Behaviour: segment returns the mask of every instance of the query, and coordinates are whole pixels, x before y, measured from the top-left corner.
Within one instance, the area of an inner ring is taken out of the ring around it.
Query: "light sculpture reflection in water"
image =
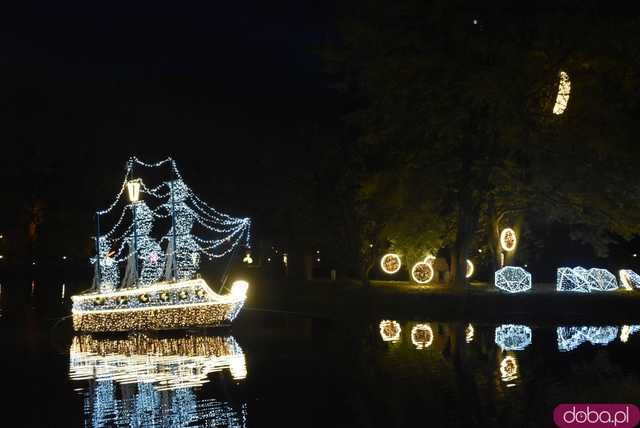
[[[606,345],[615,339],[618,334],[618,328],[611,326],[595,327],[597,326],[573,326],[571,327],[557,327],[557,334],[558,350],[561,352],[571,351],[587,341],[594,345]]]
[[[473,325],[470,323],[469,323],[465,331],[465,339],[466,343],[471,343],[474,339],[474,335],[475,331]]]
[[[565,71],[559,71],[559,82],[557,95],[555,103],[553,109],[553,114],[559,115],[563,114],[568,104],[571,88],[571,84],[570,79],[568,75]]]
[[[383,341],[396,342],[400,340],[401,327],[399,323],[395,321],[389,320],[384,320],[379,323],[380,334]]]
[[[508,324],[506,325],[501,325],[495,329],[495,343],[503,350],[523,350],[532,343],[532,332],[529,326]]]
[[[429,324],[417,324],[412,328],[411,333],[411,338],[412,342],[417,349],[425,349],[431,346],[433,342],[433,330]]]
[[[620,341],[624,343],[628,341],[630,335],[632,335],[638,332],[640,332],[640,325],[624,325],[621,327],[620,334]]]
[[[502,381],[505,382],[507,387],[512,387],[516,384],[512,382],[518,378],[518,364],[515,356],[507,355],[500,363],[499,368],[501,376]]]
[[[233,337],[194,335],[165,338],[158,338],[142,334],[133,334],[123,339],[99,339],[89,336],[75,336],[70,349],[70,377],[75,380],[85,380],[90,383],[85,392],[85,417],[94,426],[104,426],[112,423],[118,426],[185,426],[196,421],[205,421],[215,426],[246,427],[246,404],[240,409],[235,409],[226,403],[211,399],[197,399],[193,390],[208,381],[208,374],[228,369],[235,380],[244,379],[247,374],[244,354]]]

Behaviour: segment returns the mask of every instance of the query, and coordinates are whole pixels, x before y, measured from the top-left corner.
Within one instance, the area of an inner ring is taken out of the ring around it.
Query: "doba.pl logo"
[[[557,426],[561,428],[581,427],[602,428],[629,428],[636,427],[640,421],[640,410],[635,404],[559,404],[554,411],[554,421]]]

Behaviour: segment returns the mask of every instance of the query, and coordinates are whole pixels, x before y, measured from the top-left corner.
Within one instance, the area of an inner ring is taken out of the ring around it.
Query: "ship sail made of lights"
[[[234,320],[244,304],[248,283],[240,280],[234,282],[228,294],[218,294],[198,275],[201,259],[231,261],[237,247],[249,246],[251,222],[249,218],[232,217],[213,208],[199,198],[185,183],[172,157],[151,165],[132,156],[127,163],[125,176],[121,187],[112,204],[106,209],[96,212],[95,256],[91,259],[95,272],[92,288],[71,298],[74,330],[84,332],[159,330],[228,325]],[[134,169],[153,169],[170,168],[171,179],[149,188],[141,179],[133,177]],[[157,221],[167,223],[166,233],[158,236],[154,227]],[[117,218],[116,211],[127,193],[128,199]],[[109,221],[113,222],[108,232],[101,232],[101,225]]]

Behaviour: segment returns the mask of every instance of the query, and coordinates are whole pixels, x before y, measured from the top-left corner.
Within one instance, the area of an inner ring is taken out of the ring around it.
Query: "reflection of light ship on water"
[[[210,373],[228,370],[235,381],[244,379],[247,373],[243,352],[233,337],[195,335],[173,338],[157,338],[143,334],[133,334],[123,339],[97,339],[89,335],[75,337],[70,348],[70,377],[75,380],[89,382],[89,387],[85,389],[85,414],[92,427],[112,424],[118,426],[183,426],[196,421],[205,422],[207,426],[219,426],[242,427],[246,425],[246,404],[236,409],[227,403],[212,399],[198,399],[193,390],[207,382]]]
[[[213,291],[203,279],[195,278],[202,256],[211,260],[229,256],[229,263],[237,246],[243,243],[248,246],[251,221],[247,218],[235,218],[214,209],[201,200],[183,181],[174,161],[170,158],[155,164],[147,164],[134,157],[129,160],[123,184],[115,200],[108,209],[96,213],[97,223],[96,256],[92,261],[96,267],[92,290],[73,296],[73,326],[79,332],[154,330],[227,325],[234,320],[244,304],[248,284],[244,281],[235,281],[229,294],[221,295]],[[171,165],[173,179],[150,189],[139,179],[130,179],[134,165],[152,168],[159,167],[165,164]],[[100,234],[100,218],[111,212],[118,204],[126,188],[132,204],[126,205],[112,229],[105,233]],[[155,220],[170,222],[169,232],[157,241],[151,234]],[[151,200],[157,202],[153,208],[139,197],[143,193]],[[120,264],[126,264],[122,282],[120,276]],[[131,224],[127,227],[124,220],[130,214]],[[167,241],[164,250],[160,244]]]

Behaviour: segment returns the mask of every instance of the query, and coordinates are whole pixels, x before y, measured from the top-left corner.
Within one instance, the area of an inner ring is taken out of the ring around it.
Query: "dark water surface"
[[[487,323],[464,320],[442,322],[425,314],[422,319],[386,319],[385,314],[349,321],[333,321],[268,311],[244,311],[232,330],[100,336],[73,335],[70,319],[61,319],[70,313],[69,293],[76,287],[73,283],[63,283],[14,281],[0,284],[0,359],[3,375],[2,426],[62,427],[93,426],[324,427],[465,427],[469,426],[526,427],[553,426],[552,411],[559,402],[640,402],[640,328],[631,321],[627,324],[600,322],[573,324],[517,322]]]

